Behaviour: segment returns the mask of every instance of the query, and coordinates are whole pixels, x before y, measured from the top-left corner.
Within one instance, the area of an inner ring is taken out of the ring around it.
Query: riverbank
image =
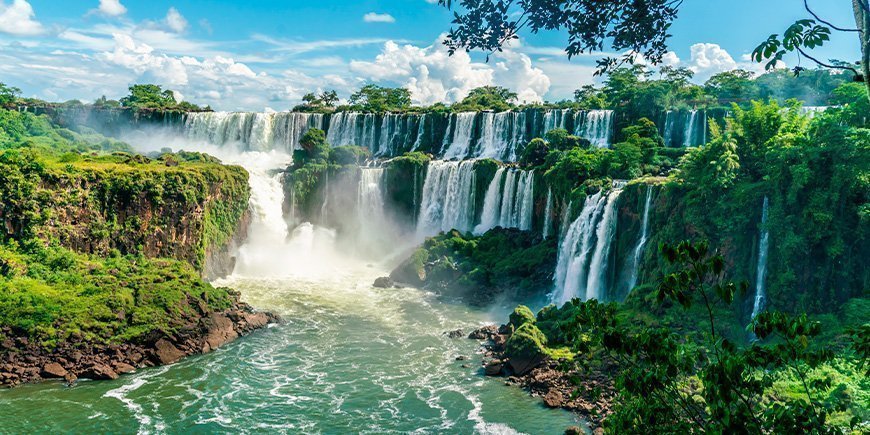
[[[558,359],[544,355],[537,357],[508,352],[506,344],[513,334],[513,327],[509,324],[498,327],[492,324],[473,331],[468,335],[468,339],[479,340],[483,352],[482,365],[485,376],[505,378],[506,385],[519,387],[526,391],[533,397],[539,398],[546,407],[564,409],[579,415],[595,433],[601,432],[604,420],[611,414],[616,394],[613,380],[616,373],[616,365],[612,363],[601,364],[584,370],[574,366],[568,367],[563,358]]]
[[[204,301],[189,300],[185,302],[191,309],[182,326],[172,333],[151,333],[140,341],[111,344],[100,344],[86,341],[75,335],[51,348],[46,347],[24,336],[15,336],[11,328],[5,327],[0,332],[4,338],[0,344],[0,386],[8,387],[54,379],[62,379],[68,384],[74,384],[80,377],[95,380],[111,380],[140,368],[172,364],[188,356],[210,352],[240,337],[279,321],[279,317],[271,313],[255,311],[250,305],[239,301],[239,293],[229,293],[232,300],[230,308],[218,311],[210,309]]]

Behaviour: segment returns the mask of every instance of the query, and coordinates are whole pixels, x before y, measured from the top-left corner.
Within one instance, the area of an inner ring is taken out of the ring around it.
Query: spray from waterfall
[[[543,217],[542,228],[542,237],[545,239],[549,237],[552,231],[552,225],[553,203],[552,191],[549,187],[548,190],[545,208],[545,212]]]

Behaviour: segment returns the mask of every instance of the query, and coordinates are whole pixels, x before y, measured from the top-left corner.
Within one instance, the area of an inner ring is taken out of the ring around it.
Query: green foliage
[[[510,110],[513,108],[513,103],[516,102],[517,94],[503,87],[491,86],[485,86],[472,89],[466,97],[460,102],[453,105],[452,110],[456,112],[471,111],[479,111],[492,110],[498,112]]]
[[[547,155],[549,154],[550,148],[548,143],[543,139],[539,138],[535,138],[524,148],[519,160],[520,165],[527,167],[532,167],[539,166],[545,163]]]
[[[404,88],[388,88],[370,84],[365,86],[350,96],[349,102],[354,109],[367,112],[400,112],[409,109],[411,105],[410,91]]]
[[[348,146],[333,147],[329,153],[330,161],[335,164],[342,165],[360,165],[372,158],[371,157],[371,151],[367,148],[358,146],[348,145]]]
[[[298,153],[293,157],[301,157],[301,165],[313,161],[327,161],[331,150],[331,147],[326,138],[326,134],[322,129],[311,128],[302,137],[299,142],[302,149],[302,153]]]
[[[152,84],[137,84],[129,87],[130,94],[122,98],[119,102],[122,107],[130,108],[138,110],[145,109],[152,109],[164,111],[200,111],[202,109],[195,105],[187,102],[178,102],[175,97],[173,91],[168,89],[164,90],[161,86]]]
[[[510,315],[509,320],[509,324],[513,326],[515,330],[521,327],[527,323],[533,324],[536,322],[536,318],[533,312],[526,306],[520,304]]]
[[[295,112],[311,112],[328,113],[334,110],[336,104],[339,100],[337,92],[333,90],[329,90],[317,95],[313,93],[308,93],[302,97],[303,104],[295,106],[293,110]]]
[[[4,83],[0,82],[0,107],[6,106],[14,103],[17,99],[21,92],[19,88],[9,86]]]
[[[40,242],[32,241],[20,246],[15,243],[0,244],[0,264],[16,263],[15,270],[0,268],[0,325],[12,328],[15,334],[29,337],[47,348],[72,338],[93,343],[116,343],[142,340],[155,331],[170,334],[187,325],[189,317],[200,314],[201,304],[213,310],[225,310],[234,302],[231,290],[215,288],[201,280],[197,271],[186,263],[165,259],[151,259],[135,255],[104,258],[76,253],[65,248],[54,246],[45,246]]]

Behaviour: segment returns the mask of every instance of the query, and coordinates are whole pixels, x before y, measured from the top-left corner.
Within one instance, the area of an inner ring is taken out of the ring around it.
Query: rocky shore
[[[482,367],[487,376],[506,377],[506,384],[518,386],[528,391],[532,396],[541,398],[545,405],[552,408],[563,408],[576,413],[585,419],[594,433],[602,432],[601,425],[611,412],[611,405],[615,398],[613,379],[615,372],[615,365],[606,363],[597,368],[580,370],[567,364],[565,360],[555,360],[547,356],[511,351],[506,344],[513,334],[514,328],[509,324],[500,327],[493,325],[480,328],[470,333],[467,338],[480,341],[483,352]]]
[[[0,343],[0,386],[11,387],[26,383],[33,383],[51,379],[62,379],[71,386],[80,378],[99,380],[117,379],[121,375],[145,367],[172,364],[187,356],[209,352],[244,335],[273,323],[280,322],[280,317],[269,313],[254,311],[252,307],[240,301],[238,294],[233,294],[234,303],[229,309],[218,312],[209,311],[206,304],[198,304],[196,316],[189,317],[186,325],[171,334],[156,333],[137,343],[107,344],[93,344],[74,337],[50,349],[33,342],[27,338],[18,336],[9,328],[0,328],[0,337],[4,337]]]

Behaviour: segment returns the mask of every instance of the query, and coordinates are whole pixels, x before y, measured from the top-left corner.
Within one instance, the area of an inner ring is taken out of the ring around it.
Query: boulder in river
[[[505,354],[509,359],[509,363],[510,367],[516,375],[522,376],[543,363],[546,359],[546,353],[544,349],[546,342],[546,337],[533,323],[525,323],[514,332],[505,344]]]
[[[394,286],[395,284],[393,280],[389,277],[386,276],[375,279],[373,285],[376,288],[390,288]]]

